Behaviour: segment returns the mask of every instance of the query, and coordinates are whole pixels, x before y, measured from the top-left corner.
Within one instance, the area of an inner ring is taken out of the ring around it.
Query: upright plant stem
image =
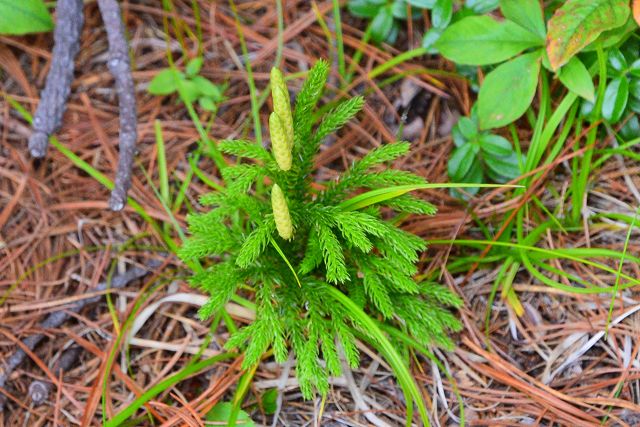
[[[236,426],[237,418],[241,409],[242,403],[250,387],[253,378],[258,368],[259,364],[255,364],[247,370],[241,377],[235,394],[233,400],[233,405],[229,417],[227,421],[227,426],[232,427]]]
[[[251,63],[249,56],[245,38],[240,23],[238,12],[234,0],[228,0],[235,20],[236,28],[238,34],[243,55],[247,74],[247,78],[250,92],[251,105],[254,124],[254,130],[256,142],[257,144],[262,145],[262,134],[259,110],[259,103],[257,97],[257,91],[253,75]]]
[[[586,143],[586,150],[583,156],[578,177],[572,182],[573,191],[572,192],[572,213],[571,218],[573,224],[578,224],[582,215],[582,210],[590,173],[592,168],[591,164],[594,150],[593,146],[596,140],[598,131],[598,125],[592,127],[587,136]],[[597,50],[598,66],[599,71],[598,78],[598,91],[595,105],[593,111],[593,122],[597,122],[600,119],[603,100],[606,87],[607,73],[606,56],[601,46],[598,46]]]
[[[283,48],[284,40],[283,42],[284,22],[284,16],[282,4],[282,0],[276,0],[277,25],[278,29],[277,40],[278,40],[276,53],[276,57],[274,61],[274,67],[280,68],[282,59]]]
[[[346,70],[344,52],[344,47],[342,29],[340,8],[340,4],[339,0],[333,0],[333,11],[337,50],[338,56],[338,60],[339,74],[344,81],[346,77]]]

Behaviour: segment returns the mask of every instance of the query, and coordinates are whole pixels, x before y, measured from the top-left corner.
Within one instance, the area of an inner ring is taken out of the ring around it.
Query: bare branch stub
[[[115,211],[121,210],[126,204],[128,190],[131,184],[131,172],[136,148],[137,132],[137,116],[134,84],[131,72],[128,44],[126,39],[120,7],[116,0],[97,0],[106,30],[109,44],[108,67],[114,78],[119,103],[120,133],[119,149],[120,155],[115,178],[115,186],[112,192],[109,204],[110,208]]]
[[[82,351],[82,348],[78,346],[72,346],[63,352],[54,367],[53,374],[57,376],[73,368],[78,358]],[[34,405],[40,405],[46,401],[51,391],[53,385],[50,381],[36,380],[29,385],[29,395]]]
[[[40,323],[39,327],[44,330],[60,327],[70,316],[70,313],[76,313],[89,304],[97,302],[101,299],[100,295],[81,300],[50,314]],[[148,263],[148,268],[135,267],[120,275],[114,276],[110,282],[102,282],[96,287],[95,291],[100,291],[109,288],[115,289],[123,287],[135,280],[143,277],[162,263],[156,261],[152,261]],[[7,381],[12,373],[25,359],[27,355],[22,349],[18,349],[3,361],[0,361],[0,388],[4,388]],[[26,347],[32,350],[46,337],[43,333],[38,333],[27,337],[22,340]],[[0,412],[3,411],[6,404],[6,398],[4,394],[0,394]]]
[[[49,136],[59,128],[66,108],[66,104],[74,74],[74,61],[79,49],[79,42],[84,20],[82,0],[57,0],[57,18],[54,33],[54,45],[52,55],[51,67],[47,76],[45,87],[41,94],[41,99],[35,114],[33,122],[33,132],[29,139],[29,149],[33,157],[42,157],[46,154]]]

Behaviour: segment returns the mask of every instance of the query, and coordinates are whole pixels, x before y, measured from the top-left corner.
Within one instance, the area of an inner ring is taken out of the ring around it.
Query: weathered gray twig
[[[54,45],[52,55],[51,67],[48,73],[45,87],[41,94],[41,100],[36,111],[33,123],[33,132],[29,139],[29,149],[33,157],[42,157],[46,154],[49,136],[59,128],[66,106],[74,73],[74,61],[79,49],[79,41],[84,19],[82,0],[58,0],[57,5],[57,19],[54,34]]]
[[[77,359],[82,352],[82,348],[78,346],[72,346],[72,347],[64,351],[56,363],[52,373],[56,376],[59,376],[61,372],[65,372],[71,369],[74,365]],[[39,380],[34,380],[29,387],[29,395],[34,405],[38,406],[45,402],[51,391],[53,384],[50,382]]]
[[[83,24],[83,0],[59,0],[57,4],[57,20],[54,35],[54,44],[51,67],[33,122],[33,132],[29,139],[29,149],[33,157],[43,157],[46,153],[49,136],[60,127],[70,89],[74,68],[74,60],[79,48],[79,40]],[[119,105],[120,128],[119,143],[120,155],[115,178],[115,183],[109,203],[110,208],[115,211],[123,209],[126,203],[128,191],[131,185],[131,174],[137,139],[137,117],[134,82],[132,77],[128,46],[120,8],[116,0],[97,0],[106,30],[109,46],[108,67],[114,78]]]
[[[62,310],[51,313],[39,326],[43,329],[57,328],[69,318],[71,313],[77,313],[85,306],[99,301],[102,296],[100,295],[78,301]],[[145,276],[151,270],[161,265],[158,261],[153,261],[148,264],[148,268],[135,267],[123,274],[114,276],[110,282],[103,282],[99,283],[95,290],[100,291],[110,288],[122,288],[132,281]],[[26,354],[22,349],[18,349],[5,360],[0,366],[2,368],[0,372],[0,388],[4,387],[7,380],[11,374],[26,358]],[[23,339],[23,344],[32,351],[42,340],[46,336],[43,334],[34,334]],[[6,398],[4,394],[0,394],[0,411],[3,410],[6,403]]]
[[[111,209],[115,211],[123,209],[126,203],[128,190],[131,184],[131,173],[135,151],[137,136],[137,118],[134,83],[131,73],[128,44],[126,38],[120,8],[116,0],[97,0],[106,30],[109,44],[108,67],[114,78],[119,102],[120,131],[119,142],[120,155],[115,180],[115,186],[112,192],[109,204]]]

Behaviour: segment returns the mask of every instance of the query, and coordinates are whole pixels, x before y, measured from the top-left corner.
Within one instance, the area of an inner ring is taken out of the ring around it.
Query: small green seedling
[[[553,3],[544,12],[554,12],[547,22],[539,0],[499,0],[500,10],[504,19],[498,20],[491,16],[467,16],[449,25],[434,45],[444,57],[462,65],[485,66],[498,64],[486,74],[479,92],[477,104],[480,129],[485,130],[505,126],[523,116],[532,103],[538,88],[542,67],[556,73],[561,83],[577,95],[592,102],[596,98],[591,74],[578,55],[581,52],[614,45],[630,35],[637,26],[631,16],[628,3],[603,0],[568,0],[563,3]],[[612,114],[617,113],[616,107],[612,106]],[[591,13],[597,9],[601,13]],[[613,86],[612,91],[620,89]]]
[[[325,396],[329,389],[328,376],[341,374],[340,346],[351,368],[359,365],[356,336],[384,346],[389,355],[387,339],[373,334],[377,324],[400,328],[419,343],[454,348],[448,333],[462,326],[449,307],[459,307],[462,301],[446,288],[436,283],[414,280],[420,253],[427,247],[424,240],[397,227],[392,220],[399,213],[434,214],[435,207],[407,192],[425,185],[424,179],[411,173],[390,168],[389,163],[409,150],[409,143],[383,144],[352,164],[336,181],[314,183],[314,158],[325,138],[346,124],[363,107],[363,98],[357,97],[340,102],[316,124],[316,105],[323,93],[329,70],[326,61],[319,61],[310,71],[292,110],[283,74],[275,68],[271,74],[273,109],[270,120],[271,151],[251,141],[229,140],[219,142],[220,151],[238,158],[222,171],[227,187],[222,191],[204,195],[200,201],[210,211],[188,216],[190,236],[178,253],[186,261],[201,260],[206,267],[191,278],[191,284],[209,294],[211,299],[199,310],[200,318],[207,319],[222,309],[235,293],[255,294],[256,320],[230,336],[226,348],[244,348],[244,368],[255,366],[271,348],[276,361],[285,362],[292,351],[296,359],[296,371],[303,397],[311,398],[316,391]],[[410,375],[403,375],[404,386],[411,381]],[[423,405],[420,414],[426,419]]]
[[[470,117],[461,117],[452,130],[452,135],[455,148],[448,162],[448,173],[452,181],[470,183],[485,183],[488,177],[491,181],[498,183],[505,183],[518,177],[521,173],[517,154],[508,140],[501,136],[485,131],[480,131],[478,127],[478,121],[476,112],[474,108]],[[479,187],[464,189],[467,194],[477,194]],[[462,193],[456,189],[450,189],[453,196],[462,197]]]
[[[436,40],[452,19],[453,9],[453,0],[395,0],[391,1],[383,0],[349,0],[347,6],[350,12],[355,16],[371,20],[370,27],[371,39],[376,43],[387,42],[392,44],[396,41],[400,28],[400,22],[409,19],[409,9],[411,9],[411,20],[420,18],[422,10],[431,10],[431,28],[425,35],[425,40],[431,44]]]
[[[217,85],[199,74],[203,64],[203,58],[197,57],[188,62],[183,72],[171,67],[163,70],[156,75],[149,84],[148,90],[151,94],[158,95],[168,95],[177,92],[182,100],[185,102],[193,103],[197,101],[199,105],[203,110],[215,113],[219,103],[225,100],[223,94],[226,89],[226,85]]]

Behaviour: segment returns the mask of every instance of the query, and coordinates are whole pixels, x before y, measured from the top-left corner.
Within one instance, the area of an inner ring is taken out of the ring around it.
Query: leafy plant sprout
[[[395,0],[391,1],[379,0],[348,0],[347,7],[354,16],[371,20],[368,29],[372,40],[376,43],[386,42],[394,44],[400,31],[400,21],[415,20],[421,17],[420,10],[431,9],[431,27],[424,36],[423,43],[424,47],[430,47],[438,38],[451,21],[453,13],[453,0]]]
[[[188,103],[198,102],[199,106],[205,111],[216,113],[218,108],[219,103],[225,100],[223,94],[226,89],[226,85],[217,85],[199,74],[203,64],[203,60],[200,56],[190,60],[185,67],[185,72],[180,71],[172,67],[167,68],[158,73],[150,83],[148,89],[149,93],[156,95],[167,95],[177,92],[183,102]]]
[[[460,298],[438,283],[414,281],[419,255],[427,247],[423,239],[400,229],[390,221],[396,213],[435,214],[435,206],[407,193],[412,189],[425,187],[424,179],[409,172],[379,167],[407,153],[410,144],[402,142],[387,144],[373,150],[357,161],[335,181],[313,183],[313,159],[325,137],[340,128],[363,108],[363,98],[357,97],[341,102],[315,125],[315,109],[324,89],[329,69],[326,61],[318,61],[310,71],[292,111],[284,78],[280,70],[272,69],[271,82],[274,111],[270,118],[271,152],[249,140],[222,140],[218,146],[222,152],[238,158],[238,162],[222,171],[227,184],[226,190],[204,195],[199,201],[211,211],[188,215],[190,236],[178,254],[185,260],[206,260],[206,267],[191,278],[191,284],[210,294],[210,299],[199,311],[200,318],[206,319],[219,312],[236,292],[255,292],[256,320],[232,335],[225,346],[230,349],[244,347],[244,368],[255,366],[271,347],[275,361],[285,362],[291,350],[296,357],[296,370],[303,396],[310,399],[316,391],[325,396],[329,389],[328,375],[341,375],[341,352],[352,368],[358,366],[360,360],[355,338],[368,336],[367,325],[359,315],[364,309],[368,314],[366,322],[373,321],[400,328],[419,343],[452,349],[453,344],[448,334],[462,327],[451,309],[461,306]],[[353,196],[361,189],[376,189]]]
[[[455,147],[448,161],[448,173],[453,182],[460,182],[483,183],[489,178],[492,182],[505,183],[518,177],[521,173],[520,164],[524,163],[507,139],[499,135],[479,130],[476,106],[473,106],[470,117],[461,117],[451,131]],[[453,196],[465,198],[466,196],[453,187],[450,191]],[[476,194],[480,188],[466,188],[466,194]]]

